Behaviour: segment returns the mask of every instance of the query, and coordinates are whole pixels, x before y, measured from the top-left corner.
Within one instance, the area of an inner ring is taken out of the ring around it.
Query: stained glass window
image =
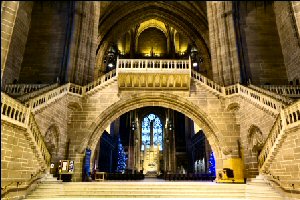
[[[149,148],[150,146],[150,128],[151,120],[153,123],[153,143],[154,147],[157,147],[159,143],[160,150],[164,149],[163,148],[163,135],[162,124],[158,116],[154,114],[150,114],[145,117],[144,118],[142,122],[142,145],[141,150],[144,150],[144,146],[146,143],[146,147]]]

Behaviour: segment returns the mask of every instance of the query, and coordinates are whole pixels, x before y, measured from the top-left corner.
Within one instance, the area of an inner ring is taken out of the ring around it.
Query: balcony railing
[[[165,73],[172,74],[185,73],[191,74],[191,64],[190,60],[180,60],[158,59],[118,59],[117,62],[117,74],[120,73],[124,73],[128,72],[133,73],[152,73],[150,72],[157,73]]]

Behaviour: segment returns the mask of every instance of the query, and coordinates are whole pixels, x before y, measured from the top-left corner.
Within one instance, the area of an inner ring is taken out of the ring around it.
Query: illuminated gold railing
[[[117,75],[120,73],[124,73],[128,72],[133,73],[165,73],[169,74],[176,73],[186,73],[190,74],[191,72],[191,67],[190,60],[179,60],[159,59],[118,59],[117,62]]]

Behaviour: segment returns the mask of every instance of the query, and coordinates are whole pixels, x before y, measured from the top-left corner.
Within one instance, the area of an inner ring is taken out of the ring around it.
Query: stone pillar
[[[232,7],[232,2],[225,2],[211,1],[207,3],[207,10],[209,29],[209,36],[211,52],[211,57],[213,76],[213,80],[218,83],[222,85],[229,85],[234,84],[240,82],[240,66],[238,58],[238,52],[236,40],[236,35],[234,27],[234,23]]]
[[[85,154],[73,153],[75,154],[70,154],[69,158],[71,159],[69,160],[74,160],[74,173],[72,179],[73,182],[78,182],[82,181],[83,166],[84,158]]]
[[[291,2],[285,1],[274,1],[274,12],[275,12],[277,28],[281,46],[282,48],[282,53],[284,58],[284,62],[286,69],[288,81],[293,81],[296,79],[300,79],[300,61],[299,57],[300,53],[300,36],[299,32],[300,28],[299,26],[300,16],[300,3]]]
[[[7,56],[10,48],[10,45],[15,25],[15,21],[17,16],[17,14],[19,7],[19,2],[17,1],[3,1],[1,4],[1,28],[2,26],[1,33],[1,80],[3,80],[3,75],[6,65]]]
[[[94,68],[96,61],[96,55],[95,57],[97,39],[98,35],[98,25],[99,21],[100,9],[98,2],[76,2],[75,5],[73,20],[72,31],[70,39],[69,52],[69,60],[67,64],[66,81],[82,85],[86,84],[94,79]]]

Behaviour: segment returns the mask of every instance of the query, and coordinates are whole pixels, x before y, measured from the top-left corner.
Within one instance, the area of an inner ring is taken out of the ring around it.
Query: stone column
[[[299,6],[300,8],[300,3],[293,1],[294,2],[286,1],[274,1],[274,12],[276,17],[276,21],[278,33],[280,39],[280,43],[282,48],[282,53],[284,58],[284,62],[286,69],[288,81],[293,81],[296,79],[300,79],[300,61],[299,57],[300,53],[300,11]]]
[[[213,80],[218,83],[222,85],[229,85],[234,84],[240,82],[240,66],[238,58],[238,52],[236,39],[236,35],[234,27],[234,23],[232,7],[232,2],[227,2],[211,1],[207,3],[207,10],[209,29],[209,36],[211,52],[211,57],[213,76]]]
[[[3,1],[1,5],[1,28],[2,26],[1,33],[1,80],[3,80],[3,73],[5,69],[7,57],[9,50],[10,45],[15,25],[15,22],[17,15],[19,7],[19,2],[17,1]]]

